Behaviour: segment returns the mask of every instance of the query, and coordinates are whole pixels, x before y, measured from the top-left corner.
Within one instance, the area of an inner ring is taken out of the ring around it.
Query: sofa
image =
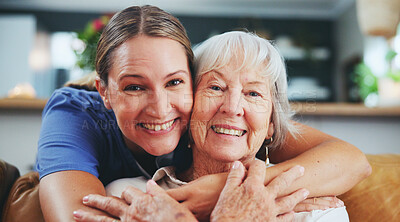
[[[393,221],[400,221],[400,154],[381,154],[379,155],[366,155],[372,168],[372,174],[367,178],[347,192],[339,196],[345,203],[351,222],[383,221],[388,222]],[[14,182],[9,194],[6,198],[2,213],[2,222],[32,221],[34,222],[43,221],[43,216],[41,212],[38,195],[38,186],[39,182],[37,172],[32,172],[20,177]],[[5,175],[3,172],[0,172],[1,177]]]

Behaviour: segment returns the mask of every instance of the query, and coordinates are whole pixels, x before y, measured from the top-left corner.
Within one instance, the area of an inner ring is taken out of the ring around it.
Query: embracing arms
[[[96,194],[105,195],[105,190],[102,183],[93,175],[89,173],[81,171],[62,171],[53,173],[46,176],[41,179],[39,187],[39,195],[41,207],[45,221],[55,221],[59,222],[66,221],[73,221],[73,212],[78,209],[84,209],[88,211],[94,212],[97,214],[105,214],[100,211],[84,206],[82,202],[83,197],[89,194]]]
[[[210,220],[213,221],[292,221],[293,217],[293,213],[291,210],[295,205],[306,198],[308,194],[307,190],[301,189],[285,197],[277,198],[278,193],[286,188],[304,173],[304,168],[296,166],[281,174],[274,179],[266,186],[264,185],[265,173],[265,166],[261,161],[255,160],[250,165],[250,167],[246,174],[244,166],[240,162],[236,162],[230,172],[215,208],[212,213]],[[197,221],[188,209],[166,194],[166,192],[156,185],[154,181],[147,182],[147,192],[144,193],[134,187],[130,187],[125,190],[122,195],[122,199],[114,197],[106,197],[99,195],[89,195],[84,202],[85,204],[108,212],[115,217],[123,221]],[[115,219],[105,216],[94,215],[93,213],[80,210],[80,217],[75,216],[75,220],[81,222],[89,221],[100,222],[111,222]]]
[[[371,168],[364,154],[354,146],[337,138],[333,137],[315,129],[299,123],[294,124],[300,128],[301,133],[296,139],[289,135],[283,147],[270,151],[270,159],[272,163],[280,163],[275,166],[267,169],[267,174],[266,183],[277,175],[295,165],[300,165],[305,167],[306,171],[305,175],[293,184],[291,188],[286,191],[291,192],[300,188],[307,188],[310,192],[310,197],[342,194],[350,189],[355,185],[368,176],[371,172]]]

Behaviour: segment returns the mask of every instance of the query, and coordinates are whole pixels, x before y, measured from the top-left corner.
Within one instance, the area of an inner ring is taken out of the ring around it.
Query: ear
[[[274,124],[272,120],[269,124],[267,134],[266,139],[269,139],[273,136],[274,132]]]
[[[109,109],[111,109],[110,100],[109,102],[109,97],[107,89],[107,87],[99,77],[97,76],[95,80],[95,82],[96,88],[100,95],[106,108]]]

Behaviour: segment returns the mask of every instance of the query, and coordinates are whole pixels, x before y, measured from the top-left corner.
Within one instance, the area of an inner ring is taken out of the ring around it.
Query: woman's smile
[[[227,135],[232,136],[241,137],[248,131],[235,127],[236,126],[224,125],[212,125],[211,128],[216,134]]]
[[[173,130],[174,130],[176,125],[180,123],[177,122],[180,121],[180,118],[175,118],[177,119],[174,119],[160,123],[144,122],[136,124],[138,125],[136,126],[140,127],[146,132],[153,135],[163,135]]]

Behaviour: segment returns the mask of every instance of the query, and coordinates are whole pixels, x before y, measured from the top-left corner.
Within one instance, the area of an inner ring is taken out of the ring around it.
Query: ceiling
[[[175,15],[223,16],[247,16],[269,18],[296,18],[319,19],[334,19],[341,15],[344,11],[354,4],[356,0],[146,0],[111,0],[107,1],[101,0],[6,0],[0,0],[0,7],[3,11],[10,10],[43,11],[83,12],[104,13],[118,11],[132,5],[144,5],[146,4],[155,5]]]

